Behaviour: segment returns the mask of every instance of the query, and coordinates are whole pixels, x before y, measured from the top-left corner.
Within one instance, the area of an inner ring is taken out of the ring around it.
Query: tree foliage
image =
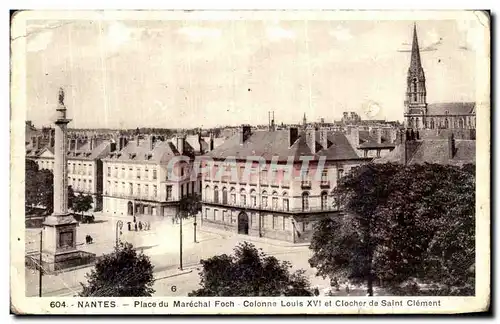
[[[93,199],[91,195],[80,194],[74,198],[73,205],[72,209],[77,213],[82,213],[86,212],[92,208]]]
[[[25,205],[28,207],[34,206],[41,207],[45,207],[45,214],[52,214],[53,210],[53,202],[54,184],[53,173],[49,170],[44,169],[40,170],[36,162],[27,159],[25,165]],[[74,197],[74,191],[70,185],[68,188],[68,208],[72,208]]]
[[[300,270],[290,273],[291,264],[285,261],[281,262],[273,256],[269,256],[256,249],[254,245],[245,241],[235,247],[233,256],[224,254],[212,257],[206,260],[201,260],[203,269],[200,273],[202,288],[191,292],[188,296],[311,296],[312,294],[308,280],[304,275],[304,271]]]
[[[342,179],[335,190],[345,211],[345,215],[321,221],[317,226],[310,245],[315,254],[310,260],[311,266],[316,267],[320,276],[343,276],[355,281],[367,283],[369,291],[374,281],[398,293],[406,293],[400,290],[401,285],[409,280],[425,283],[435,284],[436,289],[425,294],[473,294],[474,281],[475,225],[475,178],[473,166],[456,167],[431,164],[403,166],[392,164],[370,164],[358,168]]]
[[[103,256],[96,264],[94,269],[86,275],[87,280],[87,284],[81,283],[83,290],[79,295],[81,297],[151,297],[154,292],[153,286],[154,282],[153,267],[148,256],[141,252],[137,252],[130,243],[120,243],[112,253]]]
[[[179,201],[179,210],[178,217],[187,218],[196,216],[202,209],[201,195],[196,193],[193,193],[193,194],[185,196]]]

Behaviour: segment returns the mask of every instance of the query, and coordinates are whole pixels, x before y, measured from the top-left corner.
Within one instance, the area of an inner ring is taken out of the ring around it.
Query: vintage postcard
[[[490,302],[490,19],[488,11],[19,11],[12,16],[11,39],[11,311],[16,314],[444,314],[488,311]]]

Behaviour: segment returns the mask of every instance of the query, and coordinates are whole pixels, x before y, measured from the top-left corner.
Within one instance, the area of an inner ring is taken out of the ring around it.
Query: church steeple
[[[426,93],[425,74],[422,67],[419,47],[416,24],[414,24],[410,64],[407,75],[407,86],[405,102],[405,119],[409,128],[414,128],[412,127],[420,128],[423,124],[427,110]]]
[[[416,28],[416,24],[414,22],[413,37],[411,54],[410,71],[414,73],[418,73],[421,71],[423,75],[423,70],[421,65],[420,52],[419,48],[417,32]]]

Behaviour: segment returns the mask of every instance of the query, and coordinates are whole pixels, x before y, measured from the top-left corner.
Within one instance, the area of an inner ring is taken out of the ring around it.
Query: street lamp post
[[[194,229],[194,243],[197,243],[196,235],[197,219],[197,215],[194,215],[194,221],[193,225]]]
[[[118,247],[119,241],[119,235],[121,235],[121,231],[123,226],[123,222],[120,220],[118,220],[116,224],[116,247]]]
[[[179,268],[182,272],[183,268],[183,251],[182,247],[183,243],[182,232],[182,215],[179,214],[180,228],[180,266]]]

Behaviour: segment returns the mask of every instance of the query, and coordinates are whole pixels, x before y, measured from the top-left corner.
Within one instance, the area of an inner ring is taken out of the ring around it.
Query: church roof
[[[407,164],[416,164],[433,163],[447,165],[461,165],[470,163],[475,164],[476,148],[476,140],[455,140],[455,148],[453,157],[450,157],[449,152],[449,143],[448,139],[435,139],[429,140],[424,140],[416,141],[416,145],[414,150],[407,149]],[[402,144],[398,144],[394,150],[385,156],[374,160],[375,163],[385,163],[389,162],[400,163],[403,161],[403,156],[404,152]]]
[[[427,115],[468,115],[475,114],[475,102],[446,102],[444,103],[435,103],[427,105]]]

